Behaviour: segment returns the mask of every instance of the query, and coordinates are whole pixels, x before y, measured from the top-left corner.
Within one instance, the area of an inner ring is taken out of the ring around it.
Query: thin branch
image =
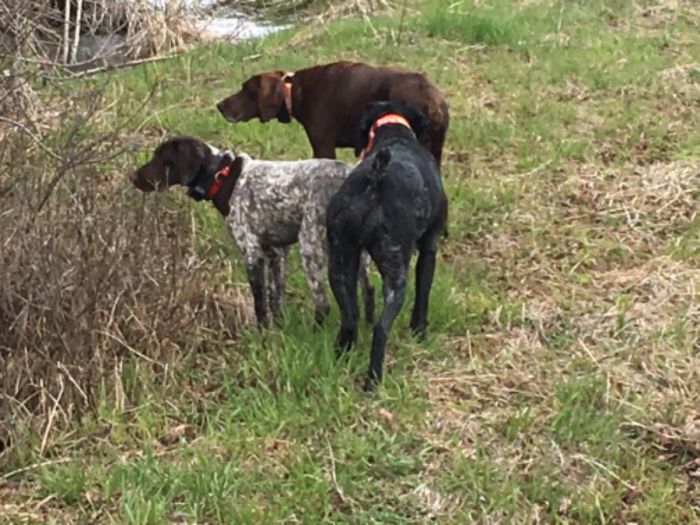
[[[130,61],[119,64],[102,66],[83,71],[64,78],[53,77],[52,80],[70,80],[87,76],[106,71],[115,70],[146,63],[155,62],[172,58],[178,55],[175,53],[170,53],[166,55],[162,55],[140,59]]]
[[[75,62],[77,59],[77,52],[79,44],[80,36],[81,23],[82,9],[83,0],[77,0],[77,6],[75,26],[74,34],[71,52],[71,62]],[[70,3],[70,0],[67,0],[67,3]]]
[[[47,466],[55,465],[65,463],[71,461],[72,458],[66,457],[54,460],[46,461],[26,466],[7,473],[0,476],[0,480],[8,480],[14,476],[28,471],[33,470]]]
[[[63,46],[63,62],[67,64],[69,56],[70,40],[70,14],[71,2],[70,0],[66,0],[65,5],[64,32],[63,39],[64,39]]]
[[[56,153],[43,143],[41,137],[35,134],[27,127],[23,124],[19,122],[9,118],[0,115],[0,122],[5,122],[17,128],[23,132],[31,138],[35,143],[38,146],[48,154],[55,159],[59,161],[63,161],[65,159]]]
[[[336,472],[336,463],[332,448],[329,441],[326,436],[326,441],[328,449],[330,459],[331,463],[330,474],[333,485],[335,490],[341,501],[345,504],[347,504],[347,499],[343,491],[339,485],[337,481]]]

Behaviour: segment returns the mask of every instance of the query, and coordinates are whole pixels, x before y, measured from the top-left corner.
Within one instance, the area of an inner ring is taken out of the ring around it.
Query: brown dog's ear
[[[281,107],[284,103],[284,85],[281,76],[263,74],[260,77],[260,82],[258,90],[259,117],[261,122],[267,122],[276,116],[279,112]]]

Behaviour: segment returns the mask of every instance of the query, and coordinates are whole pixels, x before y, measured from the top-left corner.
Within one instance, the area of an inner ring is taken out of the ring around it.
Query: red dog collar
[[[218,192],[223,182],[223,179],[227,177],[230,174],[231,170],[230,166],[225,166],[218,171],[217,171],[212,182],[212,183],[207,191],[207,195],[206,195],[208,199],[213,199]]]
[[[360,159],[364,159],[365,155],[371,150],[377,129],[383,125],[392,124],[399,124],[412,129],[407,119],[399,114],[394,113],[390,113],[384,115],[376,120],[374,122],[369,132],[367,144],[360,154]]]

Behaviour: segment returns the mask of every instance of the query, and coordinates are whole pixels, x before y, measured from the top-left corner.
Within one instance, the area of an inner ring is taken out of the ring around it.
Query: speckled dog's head
[[[138,189],[145,192],[156,191],[163,191],[176,184],[189,185],[199,177],[203,177],[215,165],[221,154],[217,149],[197,139],[190,137],[176,137],[161,143],[155,150],[152,157],[148,162],[131,173],[130,179]]]

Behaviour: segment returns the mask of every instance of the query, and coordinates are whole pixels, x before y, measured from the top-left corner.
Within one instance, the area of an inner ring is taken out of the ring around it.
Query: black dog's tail
[[[389,148],[383,148],[378,151],[373,160],[370,170],[366,175],[375,185],[384,177],[387,166],[391,160],[391,152]]]

